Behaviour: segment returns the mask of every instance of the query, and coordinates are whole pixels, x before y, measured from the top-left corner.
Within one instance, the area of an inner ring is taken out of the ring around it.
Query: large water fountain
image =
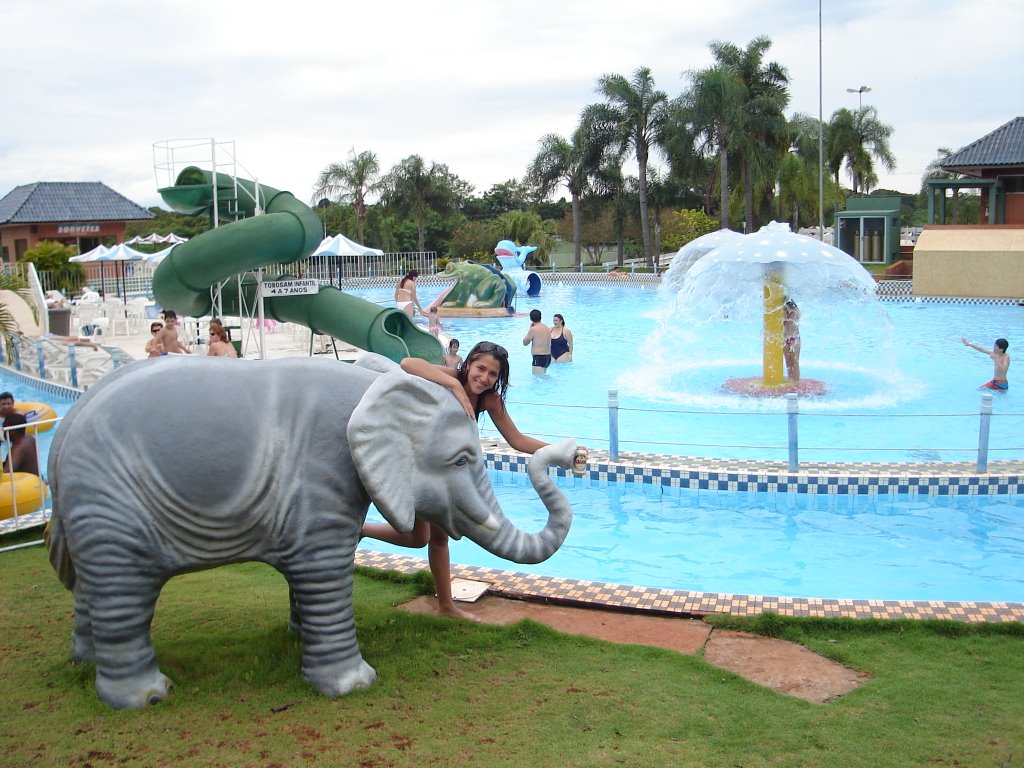
[[[667,302],[660,327],[647,342],[654,365],[645,366],[645,375],[654,376],[656,389],[681,395],[681,401],[731,393],[740,396],[769,396],[795,392],[805,395],[849,397],[878,391],[885,386],[884,375],[892,366],[888,319],[875,295],[875,283],[870,274],[847,254],[817,240],[790,232],[788,225],[773,222],[752,235],[736,236],[712,233],[721,244],[695,260],[687,270],[676,270],[661,291]],[[783,364],[783,318],[785,302],[792,301],[800,308],[801,366],[803,374],[798,381],[787,378]],[[691,255],[680,253],[677,258],[691,259]]]

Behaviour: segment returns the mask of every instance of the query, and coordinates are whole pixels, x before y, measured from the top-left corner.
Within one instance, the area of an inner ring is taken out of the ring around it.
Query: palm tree
[[[425,231],[431,212],[444,215],[458,210],[461,182],[451,174],[444,164],[431,163],[428,167],[423,158],[417,155],[411,155],[392,168],[383,181],[383,191],[381,200],[385,207],[412,218],[417,228],[418,251],[425,251]]]
[[[375,153],[368,151],[360,152],[357,156],[353,147],[350,151],[349,161],[342,163],[333,163],[321,172],[313,192],[313,203],[325,198],[334,198],[337,203],[344,205],[352,204],[356,217],[356,238],[360,243],[364,242],[367,214],[366,197],[381,190],[381,182],[379,178],[379,164]]]
[[[876,160],[889,171],[893,170],[897,162],[889,146],[889,141],[894,128],[881,122],[874,107],[867,105],[853,111],[842,108],[833,113],[827,131],[827,160],[837,183],[839,179],[839,171],[844,161],[851,176],[853,193],[867,193],[877,180],[872,160]]]
[[[929,194],[927,183],[930,178],[947,179],[955,179],[962,178],[962,174],[944,170],[941,164],[952,155],[952,151],[948,148],[938,148],[936,158],[929,163],[921,179],[921,188],[922,194]],[[959,205],[959,191],[957,187],[952,187],[951,224],[959,223],[958,209]]]
[[[38,312],[31,289],[26,280],[16,274],[0,272],[0,291],[10,291],[22,298],[32,311],[34,317],[38,322]],[[6,302],[0,300],[0,332],[7,355],[7,359],[11,359],[13,351],[13,334],[17,333],[19,329],[17,322]]]
[[[742,108],[743,88],[727,67],[714,66],[688,73],[693,84],[681,97],[680,101],[686,120],[691,126],[701,151],[706,157],[717,153],[718,159],[720,202],[720,224],[723,229],[730,227],[729,202],[729,154],[733,144],[739,142],[743,122]]]
[[[607,103],[588,106],[584,112],[584,119],[604,128],[614,143],[622,150],[630,150],[636,158],[638,165],[640,215],[645,255],[649,266],[653,266],[653,252],[648,216],[647,166],[651,149],[660,145],[669,114],[669,103],[666,93],[655,89],[650,69],[646,67],[639,67],[630,81],[618,74],[605,75],[598,80],[597,92],[605,97]]]
[[[789,100],[787,69],[775,62],[763,63],[764,55],[771,46],[770,37],[758,36],[743,49],[731,43],[714,41],[709,46],[718,66],[734,76],[738,83],[740,129],[734,135],[734,148],[738,153],[742,180],[746,231],[754,231],[754,187],[759,184],[767,189],[775,176],[778,163],[788,146],[787,123],[784,112]]]
[[[570,193],[573,221],[574,263],[577,269],[582,265],[581,243],[582,224],[581,201],[590,188],[592,178],[597,170],[601,155],[599,142],[595,140],[592,130],[593,126],[581,121],[569,141],[554,132],[541,138],[538,153],[528,168],[527,175],[528,183],[535,187],[542,198],[548,196],[559,184],[564,184]]]

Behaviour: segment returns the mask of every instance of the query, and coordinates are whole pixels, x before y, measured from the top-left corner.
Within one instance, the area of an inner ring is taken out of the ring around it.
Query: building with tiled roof
[[[956,178],[931,178],[927,180],[929,223],[918,238],[913,253],[913,290],[915,295],[994,298],[1024,301],[1024,117],[1017,117],[953,153],[940,163],[941,170],[960,176]],[[980,190],[982,221],[974,224],[935,224],[946,221],[947,190],[957,194],[960,189]]]
[[[1024,117],[1017,117],[953,153],[940,163],[941,170],[958,175],[962,178],[928,180],[929,208],[929,222],[944,221],[945,191],[951,189],[980,189],[982,205],[982,221],[991,224],[1024,224]],[[933,210],[937,192],[941,193],[939,199],[939,212]]]
[[[154,218],[154,214],[100,182],[37,182],[16,187],[0,200],[0,255],[6,264],[20,260],[24,253],[43,240],[54,241],[77,248],[81,254],[103,243],[122,242],[126,222]]]

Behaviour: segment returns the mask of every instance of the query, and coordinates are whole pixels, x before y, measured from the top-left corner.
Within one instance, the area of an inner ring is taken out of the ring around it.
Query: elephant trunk
[[[576,446],[575,440],[568,439],[538,450],[529,461],[528,472],[535,489],[548,512],[547,525],[538,533],[526,533],[509,521],[504,515],[500,516],[496,533],[486,541],[476,540],[479,544],[495,555],[518,563],[529,564],[542,562],[555,553],[566,538],[572,519],[572,509],[567,499],[547,473],[547,467],[553,464],[566,469],[571,468]]]

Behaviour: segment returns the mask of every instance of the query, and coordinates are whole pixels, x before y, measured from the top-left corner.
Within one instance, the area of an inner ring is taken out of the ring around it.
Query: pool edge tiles
[[[770,612],[786,617],[909,620],[942,620],[975,623],[1024,623],[1024,603],[1006,602],[973,602],[782,597],[704,592],[642,587],[538,575],[452,563],[452,577],[489,583],[488,593],[496,596],[584,607],[682,617],[722,614],[751,617]],[[427,561],[421,558],[360,549],[356,553],[356,565],[411,574],[429,569]]]
[[[613,461],[607,451],[591,450],[584,478],[604,482],[636,482],[686,489],[843,495],[866,494],[987,495],[1024,494],[1024,461],[992,461],[985,473],[979,473],[971,462],[934,462],[877,464],[828,462],[804,464],[794,473],[782,462],[699,458],[637,453],[623,454]],[[502,442],[489,438],[482,443],[488,469],[518,472],[527,471],[529,457],[515,451]],[[566,469],[554,468],[553,473],[567,477]]]

